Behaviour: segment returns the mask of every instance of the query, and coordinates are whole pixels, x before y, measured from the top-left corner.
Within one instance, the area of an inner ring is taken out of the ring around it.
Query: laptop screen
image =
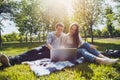
[[[77,49],[75,48],[62,48],[58,49],[52,49],[50,55],[51,53],[51,59],[53,62],[62,61],[72,61],[76,60],[77,54]]]

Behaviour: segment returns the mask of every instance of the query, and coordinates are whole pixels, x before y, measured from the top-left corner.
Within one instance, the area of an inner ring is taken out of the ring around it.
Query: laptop
[[[50,52],[50,57],[52,62],[63,61],[69,61],[74,62],[76,60],[77,56],[77,49],[75,48],[61,48],[57,49],[52,49]]]

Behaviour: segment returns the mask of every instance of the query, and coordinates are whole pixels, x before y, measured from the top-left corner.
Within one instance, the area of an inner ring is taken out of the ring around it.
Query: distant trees
[[[33,1],[25,0],[21,0],[21,2],[20,2],[16,5],[15,10],[16,8],[18,9],[14,11],[14,16],[15,14],[14,19],[15,17],[14,22],[16,23],[16,27],[17,26],[21,36],[26,35],[26,43],[28,39],[27,40],[28,33],[30,36],[30,40],[32,43],[32,37],[33,33],[36,33],[37,31],[37,27],[40,26],[41,15],[39,14],[41,14],[39,8],[40,10],[39,6],[40,7],[38,3],[39,3],[38,0],[31,0]],[[22,37],[21,38],[22,40]]]
[[[12,41],[17,42],[22,42],[20,41],[25,42],[26,40],[26,39],[25,35],[21,36],[19,33],[13,32],[11,33],[2,35],[2,41],[5,42],[14,42]],[[39,35],[35,35],[32,37],[33,41],[39,41]],[[28,38],[27,38],[30,43],[30,35],[28,35]],[[42,39],[41,42],[43,42]],[[22,37],[22,41],[21,39]]]
[[[97,21],[99,17],[101,5],[100,1],[96,0],[75,0],[74,3],[75,1],[73,8],[74,6],[74,17],[75,21],[76,21],[80,24],[83,29],[81,30],[84,30],[84,33],[86,37],[86,31],[89,30],[90,31],[91,41],[93,44],[93,27]]]
[[[117,14],[114,13],[112,8],[110,7],[101,6],[103,0],[72,0],[73,2],[73,14],[74,14],[71,19],[70,17],[69,19],[67,9],[65,5],[61,3],[57,2],[57,0],[18,0],[20,1],[14,0],[0,0],[1,1],[0,6],[0,15],[3,18],[0,18],[0,45],[2,41],[18,41],[22,42],[24,41],[28,42],[28,41],[32,42],[32,41],[36,40],[40,42],[45,42],[47,33],[54,30],[55,29],[54,27],[57,22],[63,22],[65,26],[65,31],[63,32],[68,32],[69,27],[70,23],[71,22],[75,21],[79,23],[80,27],[80,32],[82,32],[81,36],[84,36],[85,38],[85,42],[87,37],[91,37],[91,41],[93,44],[94,37],[106,37],[104,38],[111,37],[120,37],[120,28],[118,27],[117,29],[113,24],[113,23],[116,19],[118,26],[120,25],[120,18],[119,13]],[[11,13],[13,18],[11,19],[16,23],[16,27],[18,28],[19,33],[14,33],[8,34],[1,36],[1,32],[3,28],[1,21],[4,19],[5,19],[5,17],[1,15],[4,13]],[[105,26],[102,30],[97,29],[97,24],[100,24],[100,22],[103,22]],[[120,7],[118,6],[116,8],[119,12]],[[104,19],[100,17],[104,17],[105,20],[102,21],[101,19]],[[118,1],[118,2],[120,1],[116,0],[114,1]],[[105,8],[102,8],[103,7]]]
[[[111,7],[107,7],[106,10],[106,14],[105,12],[106,16],[106,23],[107,29],[111,38],[115,35],[113,35],[115,28],[113,25],[114,15],[114,14]]]
[[[57,22],[62,22],[66,24],[64,25],[68,27],[69,23],[67,12],[64,5],[61,6],[61,4],[54,2],[57,3],[53,5],[53,3],[49,2],[47,3],[49,4],[44,3],[44,1],[41,2],[41,0],[20,0],[22,1],[18,3],[14,9],[14,21],[16,24],[21,35],[21,36],[25,35],[26,37],[26,42],[28,41],[28,37],[26,36],[30,35],[30,39],[31,43],[33,41],[32,39],[33,35],[38,35],[39,37],[39,41],[44,41],[46,40],[46,36],[47,32],[55,30],[54,29],[54,27]]]
[[[11,5],[9,0],[0,0],[0,47],[2,47],[2,34],[1,34],[3,27],[2,21],[4,20],[11,19],[10,16],[12,14],[13,14],[11,9]]]
[[[20,39],[20,37],[18,33],[12,32],[14,33],[3,35],[2,34],[2,38],[3,42],[8,42],[15,41],[19,41]]]
[[[116,28],[118,29],[115,29],[114,33],[114,37],[120,37],[120,28]]]
[[[94,30],[94,37],[103,38],[110,38],[110,35],[107,27],[105,27],[101,30]],[[112,33],[113,37],[120,37],[120,28],[116,28],[118,29],[114,29],[113,34]]]
[[[115,25],[114,27],[113,23],[115,20],[118,21],[118,25],[120,25],[120,16],[119,16],[120,14],[119,13],[117,14],[114,13],[112,8],[109,6],[105,7],[107,6],[102,6],[103,3],[102,2],[104,1],[100,0],[102,1],[96,0],[74,0],[73,9],[74,7],[74,21],[77,21],[80,25],[80,32],[82,32],[81,36],[82,35],[83,37],[83,33],[85,38],[88,37],[92,36],[91,37],[91,41],[93,44],[93,36],[96,37],[106,37],[104,38],[113,37],[120,37],[118,36],[119,32],[119,29],[115,28]],[[105,27],[102,30],[94,29],[93,26],[96,27],[98,23],[99,24],[102,24],[100,23],[104,23]],[[119,12],[120,10],[119,11],[120,7],[118,5],[117,8]],[[116,0],[116,1],[120,2],[117,0]]]

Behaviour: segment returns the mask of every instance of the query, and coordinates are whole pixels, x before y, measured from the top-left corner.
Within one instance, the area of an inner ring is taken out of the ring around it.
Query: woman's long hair
[[[69,28],[70,29],[74,26],[76,26],[77,29],[76,30],[74,36],[73,34],[73,39],[75,43],[75,46],[79,47],[80,43],[79,34],[79,27],[78,23],[72,23]]]

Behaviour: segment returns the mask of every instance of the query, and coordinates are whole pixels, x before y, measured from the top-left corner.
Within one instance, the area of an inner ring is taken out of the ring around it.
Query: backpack
[[[103,51],[103,55],[107,56],[107,57],[120,58],[120,50],[115,50],[110,49],[106,50],[104,53]]]

